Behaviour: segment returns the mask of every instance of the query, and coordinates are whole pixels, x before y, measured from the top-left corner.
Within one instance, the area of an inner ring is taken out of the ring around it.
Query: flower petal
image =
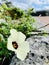
[[[10,31],[11,35],[16,35],[17,37],[17,31],[15,29],[11,29]]]
[[[27,55],[28,54],[24,52],[24,53],[20,51],[17,53],[17,57],[21,60],[23,61],[26,57]]]
[[[17,50],[17,57],[22,60],[24,60],[26,58],[27,54],[29,51],[29,43],[26,41],[24,41],[19,47]],[[15,53],[16,53],[16,52],[15,51]]]
[[[8,48],[10,50],[15,51],[15,50],[12,45],[13,38],[12,40],[11,35],[8,39],[7,49]]]
[[[25,41],[22,43],[21,44],[19,47],[22,49],[23,49],[24,52],[29,52],[30,51],[29,48],[29,42],[27,41]]]
[[[18,36],[17,41],[19,41],[21,43],[25,40],[26,36],[21,32],[18,32],[18,34],[17,38]]]
[[[29,46],[29,42],[27,41],[25,41],[23,45],[24,45],[23,48],[25,48],[25,51],[28,52],[30,51]]]
[[[16,41],[17,43],[18,37],[18,33],[15,29],[11,29],[10,31],[11,35],[10,36],[12,40],[12,41]]]
[[[16,40],[16,42],[20,44],[21,43],[25,40],[26,36],[21,32],[17,32],[15,29],[11,29],[10,32],[11,33],[11,37],[15,40]]]

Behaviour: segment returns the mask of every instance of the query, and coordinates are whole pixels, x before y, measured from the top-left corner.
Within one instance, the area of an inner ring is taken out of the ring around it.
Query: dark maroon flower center
[[[15,49],[19,48],[18,47],[18,46],[17,42],[13,41],[12,44]]]

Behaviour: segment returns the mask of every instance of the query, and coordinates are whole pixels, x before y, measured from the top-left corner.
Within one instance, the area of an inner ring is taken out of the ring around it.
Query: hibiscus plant
[[[10,59],[13,55],[14,54],[18,55],[17,56],[17,58],[21,59],[19,60],[24,60],[26,58],[27,54],[29,51],[29,42],[27,41],[26,40],[27,37],[29,36],[28,33],[31,32],[31,31],[36,29],[37,28],[32,26],[35,21],[35,19],[29,14],[25,12],[25,11],[18,8],[13,7],[13,8],[8,7],[4,4],[3,3],[0,7],[0,17],[1,15],[0,20],[0,61],[2,61],[4,57],[9,58]],[[19,20],[19,24],[18,22]],[[2,21],[1,22],[1,20],[2,20]],[[15,23],[15,21],[16,21],[16,22]]]

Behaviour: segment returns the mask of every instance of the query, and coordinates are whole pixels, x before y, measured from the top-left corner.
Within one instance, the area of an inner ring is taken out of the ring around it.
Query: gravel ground
[[[32,36],[26,40],[29,41],[30,47],[30,51],[27,55],[26,59],[23,61],[19,60],[16,56],[17,55],[14,55],[11,61],[10,65],[49,65],[49,36]],[[37,27],[37,29],[45,25],[44,23],[37,19],[36,20],[37,22],[33,24]],[[38,30],[46,30],[48,33],[49,31],[48,27],[45,27]]]

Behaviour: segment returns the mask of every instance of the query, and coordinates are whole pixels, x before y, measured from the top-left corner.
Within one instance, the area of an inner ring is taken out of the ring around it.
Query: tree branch
[[[32,36],[37,35],[41,35],[45,34],[49,35],[49,33],[39,32],[31,32],[28,34]]]
[[[37,29],[39,29],[43,28],[49,25],[49,23],[45,25]]]

